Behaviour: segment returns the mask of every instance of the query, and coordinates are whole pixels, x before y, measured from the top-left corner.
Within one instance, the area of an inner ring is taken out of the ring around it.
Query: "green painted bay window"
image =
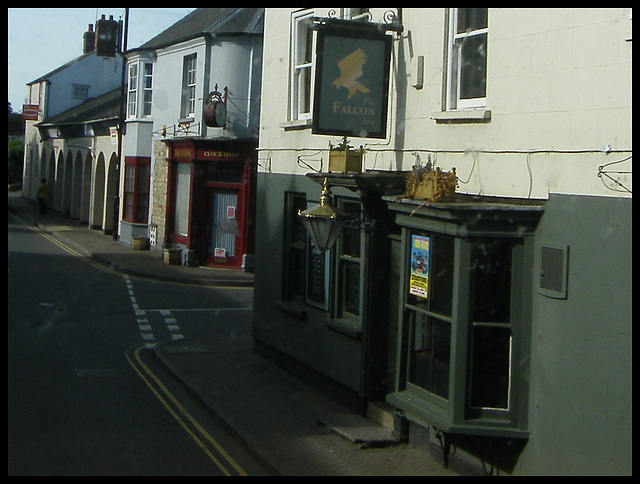
[[[415,217],[414,207],[397,204],[397,221],[403,228],[403,266],[401,290],[402,311],[399,332],[398,360],[395,389],[386,399],[402,410],[407,418],[425,426],[433,426],[445,432],[523,438],[527,438],[527,416],[530,340],[531,269],[533,264],[533,230],[541,212],[537,210],[525,210],[522,224],[514,224],[514,211],[505,211],[504,221],[495,208],[485,222],[476,223],[483,216],[478,212],[471,214],[471,206],[460,214],[459,209],[442,211],[432,207],[421,210],[427,218]]]

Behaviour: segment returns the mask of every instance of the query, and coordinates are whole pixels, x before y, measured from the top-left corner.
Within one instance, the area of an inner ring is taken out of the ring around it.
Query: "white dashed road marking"
[[[129,277],[125,275],[124,278],[132,306],[136,315],[138,327],[142,338],[147,348],[153,348],[157,342],[150,323],[147,317],[147,310],[140,309],[134,292],[132,283]],[[185,339],[176,320],[173,316],[170,310],[163,309],[159,311],[163,318],[166,326],[173,340]]]

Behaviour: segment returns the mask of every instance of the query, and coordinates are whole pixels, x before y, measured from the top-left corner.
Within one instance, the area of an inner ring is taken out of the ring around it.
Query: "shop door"
[[[238,190],[230,189],[210,188],[209,193],[209,205],[207,259],[208,265],[216,265],[235,266],[240,264],[240,249],[239,245],[240,229],[238,221]]]

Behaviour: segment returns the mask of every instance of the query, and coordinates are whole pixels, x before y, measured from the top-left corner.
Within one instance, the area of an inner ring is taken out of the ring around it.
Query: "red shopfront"
[[[256,160],[256,141],[182,139],[165,141],[169,146],[169,165],[167,197],[167,242],[174,246],[183,246],[192,256],[196,265],[252,270],[255,241],[255,212]]]

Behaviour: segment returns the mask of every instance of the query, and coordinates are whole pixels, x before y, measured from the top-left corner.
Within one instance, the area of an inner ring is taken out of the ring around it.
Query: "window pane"
[[[344,292],[343,296],[344,300],[343,305],[344,311],[348,312],[355,315],[359,315],[360,291],[360,263],[351,261],[341,261],[343,273],[343,282]]]
[[[190,183],[191,167],[189,163],[178,163],[176,173],[177,173],[176,190],[175,210],[174,229],[175,232],[182,235],[188,235],[189,197],[190,199]]]
[[[147,116],[151,115],[152,101],[152,91],[150,90],[145,90],[144,93],[144,100],[143,115]]]
[[[135,186],[135,165],[131,164],[125,164],[124,201],[124,211],[123,216],[127,219],[132,219],[133,215],[134,192]]]
[[[298,20],[297,25],[297,60],[297,64],[304,64],[311,63],[312,59],[312,30],[311,32],[312,22],[311,17],[308,17]]]
[[[148,211],[149,181],[149,173],[150,167],[147,165],[139,165],[138,168],[139,171],[138,176],[137,210],[136,217],[136,221],[143,223],[147,221]]]
[[[316,250],[310,238],[309,237],[308,260],[307,297],[307,301],[315,303],[323,307],[326,305],[326,281],[327,252],[320,251]]]
[[[414,319],[414,335],[413,354],[408,381],[432,393],[446,399],[448,398],[451,336],[451,325],[446,322],[417,313],[411,312]]]
[[[509,397],[511,354],[511,331],[507,328],[498,327],[476,326],[473,330],[471,353],[471,370],[470,407],[509,409]]]
[[[454,252],[455,242],[453,237],[447,236],[434,236],[433,238],[430,280],[431,290],[431,297],[430,310],[437,313],[450,316],[452,312],[452,303],[454,268]]]
[[[300,114],[310,113],[311,109],[311,68],[309,67],[299,68],[297,72],[298,80],[298,110]]]
[[[487,34],[481,34],[467,37],[463,39],[461,46],[460,87],[460,99],[466,99],[479,98],[486,97],[486,60],[487,48],[486,44]]]
[[[512,251],[513,243],[506,241],[477,241],[473,243],[471,254],[470,309],[471,321],[480,322],[509,323],[510,319]]]
[[[135,188],[135,165],[131,164],[127,164],[125,168],[125,192],[133,192]]]
[[[360,238],[361,232],[359,228],[346,227],[342,233],[341,238],[341,255],[345,255],[356,258],[360,258]],[[343,200],[339,207],[342,210],[357,220],[361,218],[361,204],[358,202]]]
[[[195,112],[195,87],[196,65],[196,54],[185,57],[183,67],[182,98],[181,113],[181,117],[185,118]]]
[[[459,8],[458,12],[457,33],[470,32],[468,31],[476,30],[487,27],[487,8]]]
[[[133,193],[129,192],[125,192],[124,197],[124,218],[131,219],[133,216]]]
[[[306,249],[307,233],[297,214],[299,210],[305,210],[307,206],[306,199],[306,195],[299,193],[286,193],[285,198],[285,262],[284,266],[287,270],[284,274],[283,295],[285,299],[289,299],[293,297],[299,297],[303,300],[305,293],[306,269]]]
[[[145,63],[145,71],[144,88],[147,89],[151,89],[152,87],[153,64],[147,63]]]
[[[290,254],[291,260],[290,259],[291,284],[292,294],[298,297],[304,297],[305,292],[306,272],[306,254],[304,249],[293,248]]]

